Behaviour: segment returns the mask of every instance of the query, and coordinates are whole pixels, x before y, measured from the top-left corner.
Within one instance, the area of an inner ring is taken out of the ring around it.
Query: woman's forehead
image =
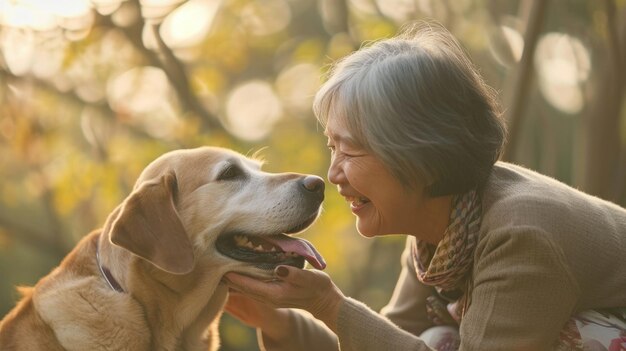
[[[328,119],[324,132],[324,135],[336,141],[340,140],[351,141],[355,141],[353,134],[352,134],[348,125],[343,118],[337,117],[333,117]]]

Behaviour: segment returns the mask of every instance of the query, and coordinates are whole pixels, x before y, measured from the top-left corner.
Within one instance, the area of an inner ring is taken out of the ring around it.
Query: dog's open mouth
[[[279,265],[288,265],[300,268],[304,267],[306,261],[317,269],[324,269],[326,264],[323,258],[311,243],[306,240],[289,236],[285,234],[265,235],[255,235],[244,233],[229,233],[220,236],[216,242],[216,247],[219,252],[226,256],[239,261],[250,263],[261,269],[266,269],[270,270]],[[307,222],[285,231],[286,234],[298,232],[307,227],[313,222]]]

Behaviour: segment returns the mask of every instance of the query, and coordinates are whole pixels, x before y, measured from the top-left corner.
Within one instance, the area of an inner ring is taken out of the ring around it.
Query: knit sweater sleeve
[[[516,226],[492,231],[477,247],[475,254],[473,285],[471,301],[460,326],[461,342],[460,351],[472,351],[521,350],[546,351],[551,349],[565,323],[575,311],[580,290],[567,266],[563,253],[558,246],[553,243],[549,234],[536,227],[526,226]]]
[[[337,323],[339,339],[342,351],[355,350],[371,351],[380,350],[413,351],[432,350],[417,336],[433,324],[427,319],[425,302],[427,297],[433,293],[433,289],[418,282],[411,253],[411,249],[414,238],[409,236],[402,257],[402,269],[390,302],[382,309],[380,314],[373,311],[363,303],[350,298],[345,301],[341,307]]]
[[[273,340],[264,335],[261,330],[257,328],[257,333],[260,349],[264,351],[316,351],[320,350],[331,351],[371,351],[390,350],[433,351],[425,343],[414,335],[401,329],[390,321],[360,302],[351,298],[346,298],[340,308],[337,322],[338,334],[336,335],[320,322],[308,314],[294,310],[290,310],[290,332],[288,336],[280,340]]]
[[[391,298],[388,304],[381,309],[381,314],[386,317],[401,328],[415,335],[419,335],[427,329],[433,326],[433,324],[428,317],[426,311],[426,301],[427,297],[436,294],[435,289],[422,283],[418,280],[411,249],[415,239],[413,236],[407,236],[406,246],[401,258],[402,269]]]
[[[348,297],[341,306],[338,318],[337,325],[339,342],[342,351],[369,351],[390,350],[433,351],[421,339],[391,323],[388,319],[375,312],[362,303]]]
[[[426,297],[433,293],[431,288],[422,284],[417,280],[410,253],[411,239],[408,239],[406,248],[402,256],[402,270],[389,304],[383,308],[380,314],[372,310],[364,304],[352,298],[346,298],[340,308],[337,322],[338,332],[338,337],[323,324],[308,314],[290,310],[290,327],[292,331],[289,338],[284,340],[270,340],[262,334],[261,330],[257,331],[260,344],[262,350],[275,351],[300,350],[304,351],[323,350],[339,350],[344,351],[355,350],[372,351],[386,350],[409,351],[432,350],[414,335],[418,335],[431,325],[426,316],[425,301]]]
[[[338,351],[339,347],[336,335],[321,322],[305,311],[292,309],[288,309],[289,317],[289,323],[284,327],[290,330],[287,336],[279,340],[272,339],[265,335],[260,328],[257,328],[257,336],[260,350],[265,351],[292,351],[296,350],[303,351],[316,351],[321,350],[334,351]]]

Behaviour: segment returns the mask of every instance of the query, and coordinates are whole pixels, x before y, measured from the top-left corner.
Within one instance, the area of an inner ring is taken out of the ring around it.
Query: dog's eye
[[[238,166],[234,165],[230,165],[227,167],[218,175],[217,180],[231,180],[239,178],[243,176],[243,172]]]

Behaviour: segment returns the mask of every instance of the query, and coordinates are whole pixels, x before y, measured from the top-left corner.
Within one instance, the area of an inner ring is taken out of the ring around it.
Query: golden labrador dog
[[[324,182],[320,177],[290,173],[268,173],[261,171],[261,163],[230,150],[211,147],[173,151],[158,158],[142,172],[131,194],[108,217],[103,228],[93,232],[81,240],[56,269],[42,279],[32,288],[22,289],[23,298],[0,323],[0,351],[109,350],[214,350],[219,346],[217,323],[227,296],[227,287],[219,282],[226,272],[233,271],[271,280],[273,268],[280,263],[304,268],[305,260],[318,269],[326,267],[323,259],[309,242],[286,235],[302,231],[313,223],[319,214],[324,195]]]

